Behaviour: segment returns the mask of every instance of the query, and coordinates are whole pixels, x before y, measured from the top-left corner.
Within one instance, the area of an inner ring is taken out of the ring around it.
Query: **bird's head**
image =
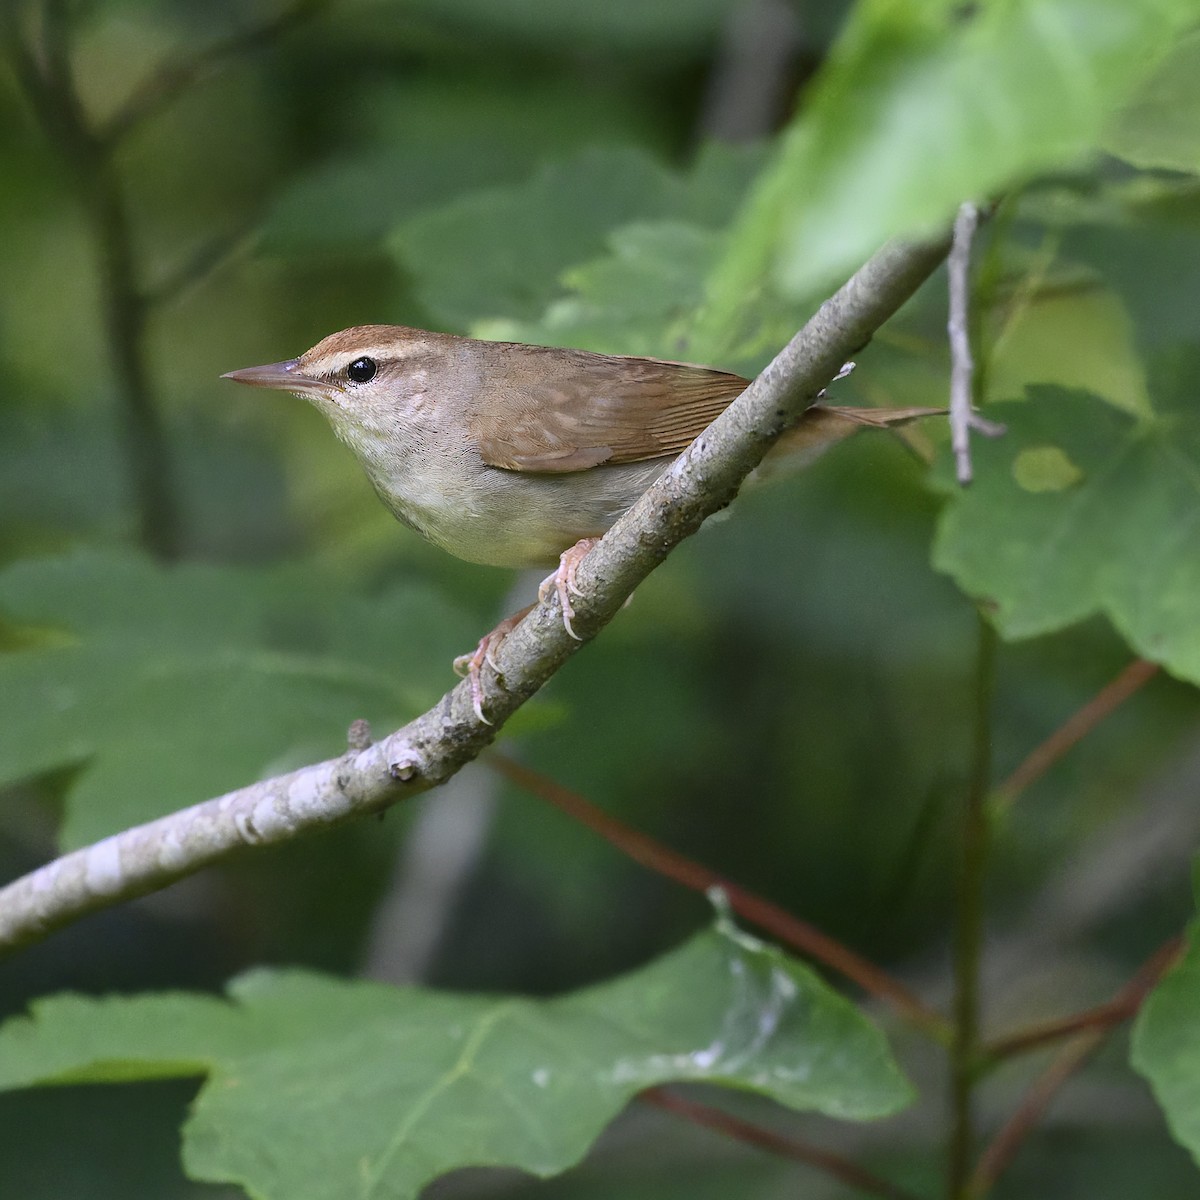
[[[298,358],[231,371],[221,377],[248,385],[292,392],[310,401],[323,412],[339,435],[353,443],[356,432],[385,423],[411,421],[427,402],[431,369],[444,359],[448,337],[402,326],[366,325],[347,329],[326,337]]]

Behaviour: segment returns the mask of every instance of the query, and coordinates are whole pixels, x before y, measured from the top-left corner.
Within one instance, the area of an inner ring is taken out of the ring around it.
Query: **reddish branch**
[[[1008,806],[1099,724],[1150,680],[1159,670],[1158,665],[1142,659],[1136,659],[1029,754],[1016,769],[993,793],[994,804]]]
[[[1057,1093],[1076,1071],[1082,1067],[1113,1029],[1136,1014],[1149,993],[1177,958],[1182,948],[1182,937],[1172,939],[1157,950],[1108,1004],[1078,1015],[1074,1020],[1081,1032],[1063,1048],[1042,1075],[1035,1081],[1014,1113],[998,1132],[979,1159],[965,1193],[967,1200],[982,1200],[1014,1158],[1021,1145],[1042,1119]],[[1008,1040],[1008,1045],[1022,1050],[1038,1043],[1031,1040],[1039,1032],[1035,1030]],[[1067,1021],[1059,1025],[1065,1029]]]
[[[804,1163],[824,1172],[861,1191],[891,1200],[916,1200],[911,1194],[866,1170],[846,1158],[829,1152],[799,1139],[767,1130],[710,1106],[690,1100],[659,1086],[641,1093],[642,1100],[662,1109],[682,1116],[694,1124],[710,1129],[770,1153]]]
[[[1183,939],[1177,935],[1158,949],[1119,994],[1104,1004],[1052,1021],[1041,1023],[994,1041],[985,1050],[985,1060],[995,1061],[1037,1049],[1058,1040],[1092,1030],[1107,1031],[1136,1015],[1145,995],[1175,960],[1182,947]]]
[[[714,886],[723,889],[735,913],[767,931],[775,939],[825,964],[878,998],[886,1001],[915,1025],[943,1040],[946,1034],[946,1022],[899,981],[846,946],[768,900],[757,895],[623,823],[550,778],[495,751],[486,760],[500,774],[602,836],[624,854],[645,867],[688,888],[704,893]]]

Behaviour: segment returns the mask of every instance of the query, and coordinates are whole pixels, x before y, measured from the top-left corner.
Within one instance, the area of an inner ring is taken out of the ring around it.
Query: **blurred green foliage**
[[[511,605],[506,574],[452,561],[394,522],[319,417],[292,397],[243,393],[216,381],[225,369],[291,356],[335,329],[372,320],[758,369],[799,326],[819,296],[888,236],[940,228],[964,196],[1000,199],[976,264],[981,400],[1010,432],[976,446],[973,489],[954,488],[939,426],[852,440],[802,474],[746,496],[650,577],[623,615],[548,687],[540,716],[507,732],[522,758],[616,815],[772,899],[941,998],[954,903],[956,849],[970,755],[978,610],[1003,634],[989,742],[997,782],[1138,653],[1168,668],[996,820],[987,888],[990,950],[1021,968],[984,981],[989,1031],[1103,1002],[1192,910],[1188,878],[1198,678],[1196,304],[1200,280],[1197,41],[1191,0],[792,1],[794,38],[781,83],[789,102],[748,146],[711,143],[712,102],[770,3],[507,0],[319,0],[269,37],[221,50],[288,6],[155,0],[14,1],[5,34],[52,51],[60,27],[81,110],[101,128],[174,64],[211,56],[176,96],[131,125],[112,151],[146,320],[138,342],[166,439],[158,469],[181,513],[178,563],[153,563],[140,550],[126,398],[109,356],[110,318],[100,300],[106,265],[73,167],[36,119],[10,53],[0,80],[0,879],[101,834],[339,749],[353,717],[390,729],[451,685],[449,662]],[[281,961],[353,974],[375,951],[393,861],[423,818],[397,811],[383,822],[233,861],[152,899],[99,915],[0,965],[3,1014],[53,990],[216,989],[244,968]],[[605,987],[674,1000],[683,1023],[707,987],[673,973],[668,950],[709,920],[709,908],[527,795],[498,784],[495,815],[458,899],[423,898],[442,923],[427,981],[448,988],[559,993],[656,963]],[[156,1140],[182,1119],[182,1093],[157,1083],[120,1100],[78,1089],[0,1096],[0,1190],[28,1197],[227,1194],[174,1177]],[[1197,1178],[1116,1046],[1052,1123],[1029,1139],[997,1196],[1194,1196]],[[583,1166],[550,1181],[458,1173],[436,1195],[765,1197],[796,1188],[795,1168],[635,1107]],[[786,1128],[843,1150],[922,1195],[940,1194],[944,1124],[933,1049],[892,1023],[896,1052],[922,1087],[918,1115],[851,1129],[788,1114]],[[935,280],[865,349],[835,397],[846,404],[942,404],[946,391],[944,280]],[[1195,1040],[1200,1001],[1185,965],[1145,1013],[1137,1058],[1188,1146],[1197,1125],[1193,1064],[1171,1048]],[[1042,1060],[1021,1058],[979,1085],[985,1134],[1009,1114]],[[131,1030],[159,1076],[206,1068],[212,1057],[149,1047],[149,1020]],[[81,1014],[44,1044],[79,1042],[78,1066],[113,1057]],[[340,1105],[311,1081],[275,1078],[309,1103]],[[805,1195],[844,1197],[846,1186],[806,1172]],[[720,1096],[750,1118],[784,1128],[780,1113]],[[332,1004],[326,1032],[355,1025],[350,1000]],[[190,1012],[229,1008],[195,993],[175,1000]],[[389,1080],[388,1059],[351,1101]],[[454,1146],[440,1166],[476,1160]],[[1161,838],[1138,833],[1145,808]]]
[[[0,658],[0,693],[8,704],[0,714],[0,759],[9,782],[69,766],[80,766],[59,836],[64,847],[76,847],[234,788],[260,771],[276,773],[342,752],[339,737],[356,717],[390,729],[417,715],[442,695],[446,664],[470,638],[471,625],[445,596],[419,584],[392,585],[383,596],[356,596],[294,564],[272,570],[235,571],[203,565],[179,565],[166,572],[139,558],[82,551],[72,556],[23,561],[0,576],[0,603],[9,619],[44,631],[31,645]],[[274,744],[281,756],[266,764],[262,751]],[[396,637],[397,630],[423,630],[422,637]]]

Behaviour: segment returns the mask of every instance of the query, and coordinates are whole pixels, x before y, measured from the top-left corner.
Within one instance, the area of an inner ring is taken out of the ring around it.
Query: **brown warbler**
[[[450,553],[472,562],[511,567],[560,566],[543,585],[557,590],[566,627],[571,636],[576,565],[596,541],[698,434],[749,385],[739,375],[691,364],[513,343],[490,342],[399,326],[365,325],[331,334],[298,358],[229,372],[224,379],[296,393],[314,403],[357,457],[384,503],[396,517]],[[767,458],[805,461],[863,426],[886,427],[941,410],[840,408],[815,405],[780,439]],[[521,612],[488,635],[468,662],[476,710],[482,718],[479,670]]]

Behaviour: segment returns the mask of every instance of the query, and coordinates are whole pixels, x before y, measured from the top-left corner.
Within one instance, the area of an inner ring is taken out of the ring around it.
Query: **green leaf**
[[[988,363],[985,400],[1018,398],[1029,384],[1055,384],[1066,389],[1088,391],[1136,417],[1151,414],[1143,360],[1138,351],[1134,324],[1120,298],[1091,277],[1085,284],[1049,278],[1040,286],[1033,282],[1034,293],[1012,304],[997,303],[989,315],[997,329],[985,343]],[[1018,291],[1025,286],[1027,276],[1017,284]]]
[[[386,730],[425,709],[453,682],[450,660],[478,637],[467,620],[441,596],[416,583],[401,585],[374,600],[355,596],[308,564],[260,571],[196,565],[159,566],[131,555],[82,553],[20,563],[0,574],[0,617],[13,624],[48,631],[41,641],[0,657],[0,783],[75,764],[83,766],[70,792],[62,841],[73,847],[252,781],[263,774],[341,752],[348,723],[362,716]]]
[[[1200,948],[1197,944],[1197,927],[1193,926],[1186,950],[1181,958],[1161,980],[1140,1010],[1133,1032],[1131,1050],[1132,1065],[1148,1080],[1164,1112],[1173,1136],[1200,1162]]]
[[[536,321],[493,320],[475,323],[472,332],[484,338],[570,346],[592,350],[680,358],[693,353],[686,334],[693,312],[703,299],[704,280],[719,244],[719,236],[690,224],[667,222],[629,224],[613,232],[608,239],[611,254],[563,271],[561,283],[573,293],[552,303]]]
[[[521,77],[519,83],[507,72],[481,68],[470,72],[461,64],[452,78],[416,76],[372,93],[371,118],[379,133],[371,144],[321,161],[298,176],[275,202],[262,231],[266,252],[338,251],[354,246],[377,246],[398,223],[477,188],[517,184],[549,156],[568,153],[578,143],[583,119],[593,140],[651,139],[656,134],[648,114],[627,91],[606,82],[582,89],[577,75]]]
[[[772,296],[809,297],[854,269],[888,237],[917,235],[946,227],[960,201],[985,199],[1040,172],[1072,164],[1098,144],[1109,117],[1197,15],[1194,0],[977,0],[868,0],[858,5],[772,164],[759,180],[709,284],[709,306],[698,333],[703,342],[724,338],[731,348],[758,344],[762,308],[770,309]]]
[[[1022,198],[1021,211],[1034,227],[1049,226],[1049,237],[1059,239],[1061,257],[1075,267],[1085,263],[1092,276],[1106,280],[1118,295],[1133,325],[1139,350],[1153,362],[1160,358],[1164,347],[1176,342],[1194,340],[1194,280],[1200,269],[1200,227],[1196,208],[1197,180],[1185,177],[1141,174],[1104,184],[1085,195],[1069,187],[1039,189]],[[1077,319],[1075,330],[1061,330],[1074,346],[1066,351],[1076,361],[1082,353],[1096,356],[1101,336],[1111,345],[1128,339],[1111,319],[1095,324],[1082,346],[1078,335],[1083,332]],[[1120,376],[1130,374],[1119,359],[1108,364]],[[1097,387],[1095,378],[1086,385],[1109,396],[1114,386]],[[1100,352],[1100,358],[1112,359],[1112,350]]]
[[[553,1000],[471,996],[340,981],[299,971],[258,971],[233,983],[229,1003],[183,994],[95,1000],[66,996],[37,1002],[31,1014],[0,1027],[0,1088],[208,1073],[183,1134],[185,1166],[195,1179],[239,1183],[258,1198],[295,1200],[331,1196],[402,1199],[449,1170],[470,1165],[507,1165],[548,1177],[578,1161],[605,1126],[638,1091],[671,1080],[706,1081],[758,1092],[794,1108],[857,1121],[891,1114],[912,1097],[878,1030],[807,968],[723,923],[631,975]]]
[[[987,410],[1009,428],[1002,438],[973,440],[975,482],[967,489],[955,487],[946,457],[940,462],[939,484],[952,495],[941,517],[934,549],[934,565],[952,575],[963,589],[987,604],[1002,635],[1017,640],[1060,629],[1094,614],[1106,615],[1137,652],[1186,679],[1200,683],[1200,412],[1192,403],[1173,409],[1164,397],[1161,414],[1140,421],[1087,394],[1050,387],[1029,388],[1028,401],[993,405]]]
[[[1103,144],[1106,150],[1143,169],[1166,169],[1196,173],[1200,172],[1200,28],[1182,38],[1116,118]]]
[[[569,288],[563,274],[604,252],[609,235],[625,225],[674,220],[702,230],[719,228],[731,215],[762,153],[756,150],[712,147],[700,156],[689,175],[676,175],[644,152],[630,148],[589,150],[543,169],[525,185],[474,192],[437,211],[426,213],[402,225],[391,241],[393,252],[414,276],[420,298],[445,323],[463,328],[494,317],[533,322]]]
[[[40,408],[27,394],[23,378],[17,385],[23,393],[21,404],[0,406],[0,545],[10,536],[23,557],[29,554],[30,541],[45,539],[61,549],[64,535],[115,538],[127,533],[130,522],[127,463],[111,417],[111,397],[96,396],[90,404]],[[186,515],[184,537],[191,552],[213,557],[242,556],[279,544],[287,527],[287,501],[278,456],[255,431],[242,429],[235,439],[206,413],[165,414],[181,508]]]

